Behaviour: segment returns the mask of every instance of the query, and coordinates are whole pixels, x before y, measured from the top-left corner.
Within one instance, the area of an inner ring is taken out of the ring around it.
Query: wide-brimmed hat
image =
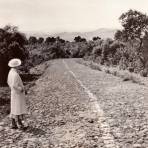
[[[16,58],[14,59],[12,59],[8,62],[8,66],[11,67],[17,67],[21,65],[21,60]]]

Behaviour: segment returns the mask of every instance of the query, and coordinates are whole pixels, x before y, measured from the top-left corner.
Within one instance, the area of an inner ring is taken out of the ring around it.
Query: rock
[[[134,143],[133,148],[141,148],[143,146],[140,144],[135,144]]]
[[[142,138],[137,141],[140,145],[141,142],[141,145],[144,141]]]
[[[4,122],[0,122],[0,126],[3,126],[5,123]]]
[[[9,131],[9,127],[5,127],[5,131]]]
[[[94,119],[90,118],[86,119],[88,121],[86,122],[93,123],[94,123]]]
[[[4,130],[4,127],[0,126],[0,131]]]

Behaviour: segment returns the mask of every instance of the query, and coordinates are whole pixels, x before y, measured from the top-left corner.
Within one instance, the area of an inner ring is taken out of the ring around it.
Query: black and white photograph
[[[0,148],[148,148],[148,0],[0,0]]]

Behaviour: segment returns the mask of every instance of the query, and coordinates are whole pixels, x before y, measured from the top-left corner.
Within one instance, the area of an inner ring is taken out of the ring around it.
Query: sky
[[[121,14],[129,10],[130,9],[134,9],[142,12],[148,14],[148,0],[0,0],[0,27],[3,27],[8,24],[18,26],[20,31],[29,32],[43,32],[47,33],[68,32],[77,32],[92,31],[101,28],[110,28],[117,29],[121,28],[121,25],[118,18],[119,18]]]

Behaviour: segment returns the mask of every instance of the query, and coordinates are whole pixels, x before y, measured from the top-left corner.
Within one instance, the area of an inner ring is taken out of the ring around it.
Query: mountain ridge
[[[118,29],[105,28],[101,28],[93,31],[83,32],[68,32],[64,31],[66,32],[53,33],[49,33],[35,32],[30,32],[26,33],[27,35],[27,37],[32,36],[41,37],[45,38],[51,36],[55,37],[59,36],[61,38],[65,40],[72,41],[73,41],[76,36],[80,36],[87,39],[87,40],[91,40],[94,37],[98,36],[102,38],[102,39],[109,38],[114,38],[114,35],[117,30]]]

